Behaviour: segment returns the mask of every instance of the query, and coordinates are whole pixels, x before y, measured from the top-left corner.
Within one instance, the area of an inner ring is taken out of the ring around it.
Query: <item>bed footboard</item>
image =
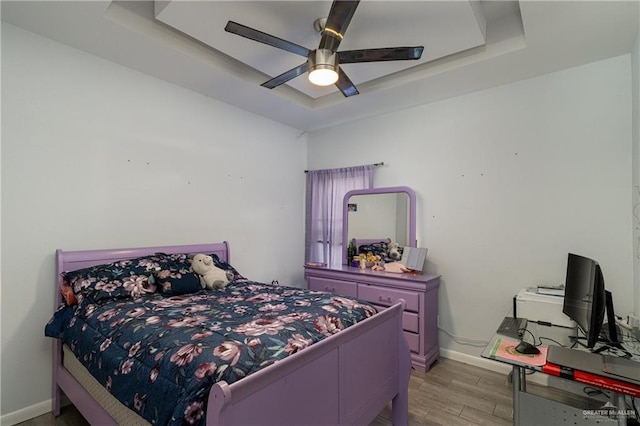
[[[214,385],[209,394],[206,425],[300,425],[304,424],[343,425],[368,425],[388,403],[392,400],[392,423],[397,426],[408,425],[408,384],[411,367],[409,347],[402,333],[402,313],[406,302],[402,301],[370,318],[246,378],[231,385],[221,381]],[[60,390],[64,392],[91,424],[117,425],[116,421],[102,408],[66,370],[61,362],[60,342],[56,339],[54,353],[58,355],[54,364],[54,390],[53,413],[58,416],[60,408]]]
[[[328,424],[335,425],[366,425],[373,420],[389,401],[393,401],[392,413],[394,425],[406,425],[408,414],[408,383],[410,372],[410,352],[402,333],[402,313],[406,302],[400,302],[374,316],[246,378],[231,385],[222,382],[212,386],[207,407],[207,425],[246,425],[250,424],[273,425]]]

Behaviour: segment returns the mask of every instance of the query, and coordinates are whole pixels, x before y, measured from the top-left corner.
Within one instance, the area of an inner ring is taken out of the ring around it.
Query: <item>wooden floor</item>
[[[506,375],[494,372],[447,359],[442,358],[434,364],[429,372],[423,373],[413,370],[409,384],[409,425],[441,425],[446,426],[469,425],[487,425],[496,426],[512,424],[512,389]],[[59,417],[55,418],[49,413],[19,424],[23,426],[43,426],[54,425],[83,426],[88,424],[73,406],[66,406]],[[377,418],[371,426],[391,426],[389,406]],[[543,395],[549,395],[558,392],[528,383],[528,391]],[[553,395],[554,397],[562,399],[562,395]],[[568,399],[579,398],[569,395]]]
[[[512,389],[506,375],[472,366],[441,357],[426,374],[412,370],[409,386],[409,425],[440,425],[447,426],[470,425],[489,425],[493,426],[512,425]],[[386,426],[391,425],[390,417],[391,413],[389,406],[374,422],[371,426]]]

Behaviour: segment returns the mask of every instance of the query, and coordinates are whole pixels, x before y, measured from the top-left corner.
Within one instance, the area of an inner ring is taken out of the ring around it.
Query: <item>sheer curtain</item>
[[[338,265],[342,263],[343,198],[348,191],[356,189],[368,189],[373,187],[373,177],[374,165],[365,165],[353,167],[334,169],[309,171],[307,175],[306,202],[305,261],[321,262],[330,265]]]

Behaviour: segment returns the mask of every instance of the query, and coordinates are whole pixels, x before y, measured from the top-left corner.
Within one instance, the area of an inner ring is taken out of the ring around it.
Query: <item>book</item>
[[[415,271],[422,271],[424,267],[424,264],[428,250],[427,248],[403,247],[403,254],[400,262],[409,269]]]

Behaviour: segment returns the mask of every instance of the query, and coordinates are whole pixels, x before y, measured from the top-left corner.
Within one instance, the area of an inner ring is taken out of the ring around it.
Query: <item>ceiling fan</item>
[[[317,49],[311,50],[299,45],[229,20],[225,28],[225,31],[299,55],[307,58],[306,62],[265,82],[261,86],[272,89],[304,73],[309,72],[308,78],[313,84],[324,86],[335,84],[345,97],[356,95],[360,92],[338,64],[404,60],[415,60],[420,59],[424,46],[363,49],[337,52],[337,51],[360,0],[352,1],[334,0],[327,18],[316,20],[314,25],[321,33],[321,39]]]

